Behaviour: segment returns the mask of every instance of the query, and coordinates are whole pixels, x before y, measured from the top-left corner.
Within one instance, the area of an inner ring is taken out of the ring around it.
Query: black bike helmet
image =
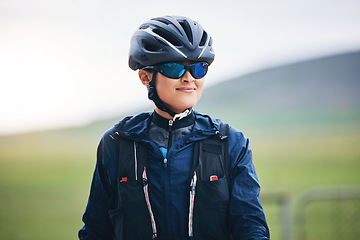
[[[129,67],[133,70],[141,69],[148,66],[153,66],[160,63],[173,62],[207,62],[209,66],[213,62],[215,55],[212,46],[212,38],[203,28],[200,24],[188,18],[179,16],[165,16],[154,18],[142,24],[132,36],[129,54]],[[176,120],[177,113],[171,111],[163,101],[158,96],[155,85],[156,76],[157,72],[155,70],[152,79],[148,88],[148,98],[154,102],[159,109],[168,113]]]
[[[159,63],[172,62],[181,62],[185,61],[194,62],[198,62],[202,61],[206,62],[210,65],[213,61],[215,56],[212,46],[212,38],[203,28],[200,24],[188,18],[179,16],[164,16],[162,17],[154,18],[142,24],[132,36],[129,54],[129,67],[134,70],[140,69],[147,66],[152,66]]]

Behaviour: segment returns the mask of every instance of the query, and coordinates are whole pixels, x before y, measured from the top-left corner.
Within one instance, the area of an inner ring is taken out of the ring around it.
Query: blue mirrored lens
[[[199,79],[197,78],[201,78],[205,76],[207,72],[207,66],[209,66],[205,63],[197,63],[192,66],[192,73],[193,77]]]
[[[188,64],[172,63],[166,63],[159,66],[159,72],[165,76],[169,78],[177,79],[182,77],[187,70],[189,70],[192,76],[197,79],[204,77],[206,75],[208,68],[208,64],[205,62],[201,62],[199,63],[192,64],[186,65]]]
[[[172,78],[179,78],[184,74],[186,70],[184,65],[177,63],[168,63],[160,66],[160,73],[161,73],[167,77]]]

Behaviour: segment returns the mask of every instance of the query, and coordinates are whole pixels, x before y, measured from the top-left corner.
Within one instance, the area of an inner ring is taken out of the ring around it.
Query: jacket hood
[[[114,126],[115,130],[122,136],[137,142],[144,141],[149,141],[148,131],[148,127],[151,121],[154,112],[146,112],[134,116],[130,116],[125,118]],[[190,139],[194,141],[203,139],[215,134],[220,130],[221,120],[211,118],[210,116],[201,114],[195,111],[191,113],[195,115],[195,123],[192,131]]]

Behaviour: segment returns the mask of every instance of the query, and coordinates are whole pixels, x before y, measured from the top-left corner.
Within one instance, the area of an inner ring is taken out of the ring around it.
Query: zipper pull
[[[173,124],[174,121],[171,119],[169,121],[169,131],[171,131]]]
[[[196,171],[194,171],[194,174],[190,184],[190,192],[193,196],[195,193],[196,186],[197,180],[197,178]]]
[[[196,189],[197,178],[196,171],[194,171],[194,174],[190,184],[190,198],[189,215],[189,220],[188,224],[189,238],[192,239],[193,239],[193,218],[194,204]]]
[[[187,116],[191,113],[191,110],[190,109],[186,109],[184,112],[177,114],[173,117],[174,122],[176,119],[182,120],[181,119]]]

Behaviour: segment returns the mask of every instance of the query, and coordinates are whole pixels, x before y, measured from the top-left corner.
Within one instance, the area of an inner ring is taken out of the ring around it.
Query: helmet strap
[[[155,85],[157,71],[153,71],[152,80],[150,81],[150,85],[148,88],[148,98],[154,102],[156,106],[157,107],[161,110],[166,112],[176,120],[177,118],[181,119],[182,118],[182,114],[186,114],[187,115],[191,112],[191,108],[185,110],[184,113],[182,113],[178,114],[170,110],[166,105],[160,98],[156,90],[156,83]]]

